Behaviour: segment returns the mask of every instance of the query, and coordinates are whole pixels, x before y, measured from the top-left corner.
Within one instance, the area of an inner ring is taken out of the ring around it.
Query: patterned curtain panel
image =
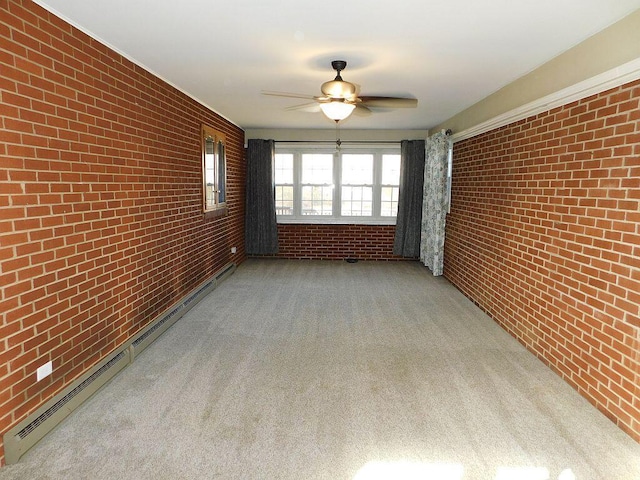
[[[277,222],[276,217],[273,172],[273,162],[275,147],[275,142],[271,140],[249,139],[246,153],[247,161],[246,192],[245,245],[247,255],[276,254],[278,250]]]
[[[401,164],[398,209],[393,251],[395,255],[411,258],[418,258],[420,254],[422,204],[425,161],[425,140],[402,140],[401,145]]]
[[[442,275],[443,271],[446,215],[448,208],[447,176],[448,168],[448,157],[450,146],[450,138],[443,132],[439,132],[428,138],[426,145],[426,158],[424,174],[424,192],[420,250],[420,261],[430,269],[434,276]]]

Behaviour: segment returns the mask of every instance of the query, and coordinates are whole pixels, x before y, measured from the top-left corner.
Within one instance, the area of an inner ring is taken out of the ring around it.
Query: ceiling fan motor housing
[[[338,80],[335,80],[323,83],[321,89],[322,93],[327,96],[336,99],[344,99],[355,96],[356,90],[355,86],[349,82]]]
[[[334,60],[331,64],[334,69],[336,70],[337,74],[334,80],[323,83],[321,87],[322,94],[335,99],[345,99],[349,97],[354,97],[356,93],[356,89],[355,85],[342,79],[340,72],[346,68],[347,62],[343,60]]]

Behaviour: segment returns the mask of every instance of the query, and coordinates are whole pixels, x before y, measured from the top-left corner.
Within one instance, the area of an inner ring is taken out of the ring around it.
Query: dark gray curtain
[[[274,254],[278,252],[278,242],[274,192],[273,168],[274,148],[275,142],[271,140],[249,139],[247,153],[246,202],[245,233],[245,246],[247,255],[268,254]]]
[[[393,253],[404,257],[419,258],[420,252],[422,208],[425,160],[425,140],[402,140],[401,145],[401,165],[399,191],[399,201],[395,235]]]

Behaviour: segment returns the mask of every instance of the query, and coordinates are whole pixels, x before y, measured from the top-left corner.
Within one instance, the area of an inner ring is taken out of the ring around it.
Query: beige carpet
[[[348,480],[481,479],[504,480],[640,479],[640,447],[469,302],[443,278],[435,278],[416,262],[356,263],[321,261],[250,260],[168,331],[111,382],[14,465],[0,469],[0,479],[334,479]]]

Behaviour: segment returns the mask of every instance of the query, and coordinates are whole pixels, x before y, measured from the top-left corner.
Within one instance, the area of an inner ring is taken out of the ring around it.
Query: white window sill
[[[337,218],[329,216],[316,216],[294,217],[289,217],[277,216],[277,224],[312,224],[357,225],[396,225],[396,218],[381,218],[359,217],[345,217]]]

